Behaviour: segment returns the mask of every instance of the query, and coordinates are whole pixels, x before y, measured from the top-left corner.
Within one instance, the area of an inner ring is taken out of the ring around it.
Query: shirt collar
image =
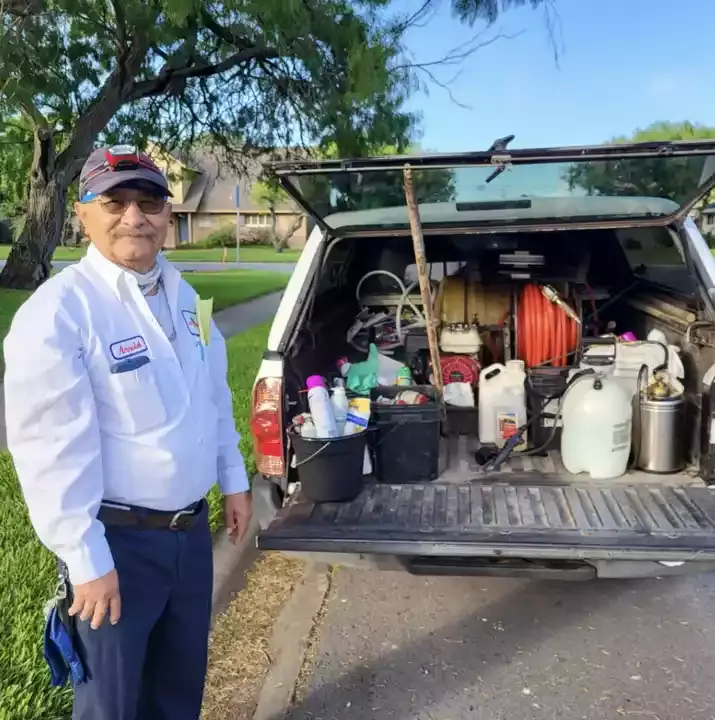
[[[122,281],[126,283],[128,287],[139,287],[135,278],[121,267],[112,262],[108,259],[90,242],[85,258],[90,264],[110,286],[118,295],[119,293]],[[162,274],[164,278],[172,277],[179,272],[163,256],[161,252],[157,255],[156,262],[161,265],[162,270]]]

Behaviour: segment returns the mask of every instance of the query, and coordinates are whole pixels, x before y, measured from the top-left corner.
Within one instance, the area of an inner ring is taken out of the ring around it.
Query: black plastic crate
[[[444,435],[478,435],[478,406],[470,407],[454,406],[446,404],[446,419],[443,425],[442,431]]]
[[[560,423],[552,438],[551,434],[556,418],[556,413],[559,400],[565,392],[571,367],[540,367],[527,370],[527,377],[525,385],[528,415],[532,417],[535,413],[542,412],[541,418],[530,426],[528,432],[528,444],[530,449],[543,448],[540,454],[545,454],[550,450],[560,448],[561,432]]]
[[[393,483],[415,483],[433,481],[439,476],[439,460],[440,428],[442,416],[438,393],[432,386],[377,387],[371,394],[371,425],[375,431],[371,433],[375,460],[375,474],[378,482]],[[403,390],[415,390],[428,396],[429,404],[417,405],[382,405],[373,401],[379,396],[395,398]]]

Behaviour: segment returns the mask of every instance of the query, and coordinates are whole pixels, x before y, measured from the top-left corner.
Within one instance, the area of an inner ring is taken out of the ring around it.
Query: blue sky
[[[411,29],[407,45],[416,62],[435,60],[481,32],[483,41],[500,33],[517,37],[497,41],[482,49],[457,67],[437,68],[434,73],[443,83],[460,74],[449,86],[453,96],[468,108],[456,106],[446,91],[431,84],[428,95],[416,93],[410,107],[423,113],[421,145],[428,150],[453,151],[486,149],[497,137],[515,133],[514,147],[585,144],[599,143],[659,120],[685,120],[715,126],[715,0],[551,0],[556,13],[556,37],[560,55],[557,65],[543,10],[519,9],[506,12],[492,28],[463,26],[451,16],[448,0],[443,0],[443,7],[424,27]],[[418,0],[399,0],[405,8],[419,6]]]

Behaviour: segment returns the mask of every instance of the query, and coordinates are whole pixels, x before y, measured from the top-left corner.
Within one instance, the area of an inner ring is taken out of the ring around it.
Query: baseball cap
[[[95,197],[121,185],[146,185],[147,189],[154,190],[165,196],[171,197],[167,179],[152,159],[132,146],[115,146],[95,149],[89,156],[82,169],[79,181],[80,198]]]

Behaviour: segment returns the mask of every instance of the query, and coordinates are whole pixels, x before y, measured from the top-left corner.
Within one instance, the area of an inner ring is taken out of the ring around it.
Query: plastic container
[[[463,407],[450,405],[446,405],[446,419],[442,427],[442,433],[445,435],[474,435],[478,433],[478,407]]]
[[[369,398],[359,397],[352,397],[348,403],[346,422],[344,428],[344,435],[351,435],[357,433],[365,433],[368,427],[371,413],[370,402]],[[368,447],[366,444],[363,465],[363,474],[370,475],[373,471],[373,467]]]
[[[336,421],[330,396],[323,377],[318,375],[314,375],[307,378],[306,382],[306,386],[308,390],[308,402],[318,438],[333,438],[338,436]]]
[[[632,420],[632,406],[631,397],[616,378],[600,374],[583,376],[575,380],[564,395],[562,406],[562,420],[561,453],[563,463],[568,472],[573,474],[588,473],[592,479],[605,480],[619,477],[626,473],[631,446]]]
[[[557,450],[560,446],[562,420],[556,417],[558,410],[559,401],[565,391],[569,377],[571,368],[545,367],[536,367],[528,370],[525,388],[526,392],[527,408],[529,419],[540,412],[540,417],[529,426],[529,443],[530,449],[544,448],[538,454],[547,454],[549,450]],[[552,436],[554,424],[558,425]]]
[[[609,358],[614,359],[612,363],[598,369],[608,375],[613,375],[631,397],[637,392],[638,374],[642,365],[646,365],[648,369],[648,379],[652,377],[654,371],[658,366],[667,365],[669,369],[677,378],[682,379],[684,375],[682,365],[673,346],[668,346],[656,341],[619,341],[615,345],[601,344],[590,347],[585,351],[581,363],[581,367],[591,367],[593,359],[603,361]]]
[[[314,503],[339,502],[347,502],[356,498],[364,487],[363,474],[363,461],[366,449],[367,431],[333,439],[304,438],[289,429],[289,435],[296,459],[296,466],[303,496]]]
[[[396,384],[398,386],[409,387],[413,385],[412,375],[410,369],[404,365],[399,371],[397,375]]]
[[[481,371],[479,389],[479,439],[482,444],[495,444],[501,448],[511,436],[516,433],[517,429],[527,422],[525,388],[526,375],[524,362],[520,360],[510,360],[505,364],[493,364]],[[527,434],[524,433],[523,441],[516,449],[517,451],[524,448],[527,442]]]
[[[334,386],[332,391],[331,400],[337,431],[339,437],[344,435],[345,425],[347,418],[349,402],[346,392],[345,384],[343,378],[339,378],[334,381]]]
[[[351,365],[347,357],[343,357],[338,360],[337,364],[338,370],[343,378],[347,377]]]
[[[373,402],[371,406],[375,457],[375,472],[378,482],[389,483],[416,483],[434,481],[439,475],[439,456],[441,413],[436,390],[431,386],[415,386],[409,388],[428,396],[430,402],[419,405],[384,405]],[[402,387],[378,388],[372,392],[371,397],[395,397],[406,389]]]

